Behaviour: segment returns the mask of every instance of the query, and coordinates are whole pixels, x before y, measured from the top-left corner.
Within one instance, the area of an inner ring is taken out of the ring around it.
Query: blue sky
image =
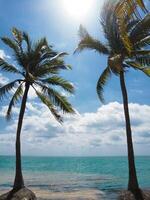
[[[100,10],[102,2],[98,0],[93,0],[90,8],[84,17],[78,18],[71,15],[65,7],[63,0],[24,0],[16,1],[0,0],[0,4],[1,10],[0,15],[1,23],[0,36],[10,36],[10,30],[14,26],[29,33],[34,40],[46,36],[50,44],[59,51],[65,51],[70,54],[66,58],[66,62],[72,65],[73,70],[68,72],[62,73],[64,77],[74,83],[76,89],[76,94],[68,98],[78,112],[77,116],[65,117],[66,121],[62,127],[55,122],[53,118],[49,116],[45,107],[42,106],[31,92],[28,103],[22,134],[24,138],[23,143],[23,154],[44,155],[119,155],[126,154],[126,145],[122,104],[122,99],[118,77],[112,77],[105,89],[105,94],[106,104],[104,107],[99,101],[96,92],[96,85],[99,75],[107,64],[107,58],[91,51],[87,51],[77,55],[72,55],[79,41],[78,33],[79,25],[83,24],[91,35],[98,39],[103,40],[103,34],[100,25]],[[150,81],[148,77],[138,71],[129,70],[126,74],[126,82],[128,90],[129,99],[131,110],[131,114],[137,154],[149,154],[150,150],[148,141],[150,141],[150,130],[148,125],[150,116],[150,92],[149,87]],[[8,123],[4,120],[4,113],[7,100],[1,104],[0,124],[0,154],[10,154],[14,153],[15,130],[17,121],[18,107],[16,108],[13,120]],[[11,51],[4,46],[0,41],[0,54],[4,53],[10,63],[12,62]],[[0,72],[0,81],[5,82],[15,78],[7,74]],[[41,115],[38,111],[39,106],[43,112],[45,122],[40,125],[36,123],[36,120],[40,122]]]

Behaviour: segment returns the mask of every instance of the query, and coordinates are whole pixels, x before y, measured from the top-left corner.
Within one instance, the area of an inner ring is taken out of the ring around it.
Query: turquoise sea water
[[[117,191],[123,188],[124,190],[127,186],[128,174],[128,165],[126,157],[23,157],[23,162],[22,164],[24,177],[26,185],[30,187],[34,187],[46,189],[53,191],[74,191],[78,190],[82,188],[89,189],[98,189],[105,192],[107,194],[112,196],[114,191]],[[0,156],[0,190],[6,189],[11,187],[13,183],[15,165],[15,158],[11,156]],[[143,188],[149,188],[150,184],[150,157],[146,156],[140,157],[136,157],[137,172],[139,180],[140,186]],[[111,196],[110,199],[114,199]]]

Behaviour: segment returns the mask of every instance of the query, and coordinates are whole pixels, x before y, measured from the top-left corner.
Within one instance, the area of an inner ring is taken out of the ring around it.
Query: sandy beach
[[[88,189],[90,190],[84,190],[69,192],[55,192],[40,190],[34,190],[35,193],[38,199],[43,200],[73,200],[98,200],[103,199],[103,193],[101,191],[93,189]]]
[[[105,196],[103,192],[99,190],[93,189],[87,189],[78,191],[66,192],[55,192],[48,190],[40,189],[30,188],[35,194],[38,200],[98,200],[105,199],[104,196]],[[8,190],[2,190],[4,191],[0,191],[0,195],[1,195],[8,192]]]

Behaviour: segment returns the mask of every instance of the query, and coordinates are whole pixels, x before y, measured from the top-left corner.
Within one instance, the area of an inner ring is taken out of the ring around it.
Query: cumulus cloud
[[[64,117],[64,124],[60,125],[53,117],[49,112],[46,107],[39,103],[35,103],[29,102],[27,106],[22,133],[23,151],[28,154],[29,152],[34,154],[59,155],[109,155],[116,154],[118,155],[126,153],[126,145],[125,124],[123,110],[123,105],[117,102],[113,102],[106,105],[101,106],[96,112],[90,113],[81,113],[77,112],[77,114],[72,116],[68,115]],[[129,105],[131,118],[134,142],[137,145],[142,145],[137,147],[138,153],[144,153],[147,149],[146,145],[150,145],[150,106],[130,103]],[[17,115],[20,109],[16,110],[15,118],[13,123],[5,128],[5,131],[1,131],[0,138],[0,143],[12,144],[14,141],[12,138],[15,137],[15,133],[17,122]],[[12,137],[10,139],[7,138]]]
[[[0,58],[5,59],[9,58],[8,59],[11,57],[7,55],[6,55],[5,51],[1,49],[0,50]]]

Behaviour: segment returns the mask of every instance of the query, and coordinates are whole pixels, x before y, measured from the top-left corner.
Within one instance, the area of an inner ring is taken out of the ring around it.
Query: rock
[[[141,190],[141,195],[136,194],[135,196],[132,192],[128,191],[122,191],[119,196],[119,200],[150,200],[150,191],[148,190]]]
[[[9,192],[0,196],[0,200],[37,200],[37,199],[34,193],[30,190],[26,188],[23,188],[18,191],[12,194],[12,191]]]

